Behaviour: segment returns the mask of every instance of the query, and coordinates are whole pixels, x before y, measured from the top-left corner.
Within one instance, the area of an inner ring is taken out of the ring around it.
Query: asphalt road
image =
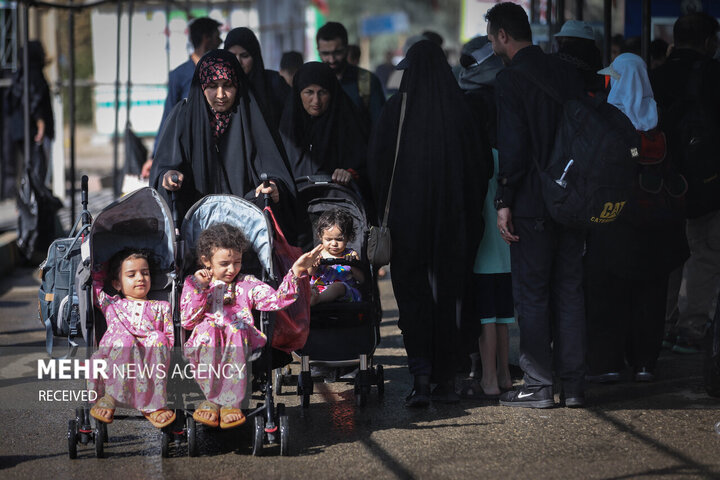
[[[517,409],[469,400],[453,406],[434,405],[423,411],[410,411],[401,405],[410,385],[397,324],[397,312],[388,281],[381,282],[385,315],[376,361],[385,366],[386,384],[384,400],[379,401],[374,389],[365,408],[355,407],[352,385],[346,383],[316,384],[309,410],[301,417],[298,399],[291,386],[277,399],[287,404],[291,430],[291,457],[278,456],[278,447],[265,447],[263,458],[250,455],[250,429],[243,427],[231,432],[200,431],[201,457],[189,458],[184,445],[172,451],[173,458],[160,458],[160,433],[134,411],[118,410],[115,422],[108,427],[110,442],[105,446],[106,458],[96,460],[92,445],[79,447],[77,460],[68,459],[66,433],[76,402],[39,402],[36,364],[45,341],[36,316],[37,283],[30,269],[20,269],[0,282],[0,444],[0,478],[121,478],[126,480],[152,478],[373,478],[514,478],[523,479],[564,478],[613,479],[636,478],[720,478],[720,437],[713,428],[720,419],[719,401],[707,396],[702,387],[699,356],[680,356],[664,353],[660,361],[656,383],[638,384],[628,381],[611,386],[591,386],[586,409],[557,408],[546,410]]]

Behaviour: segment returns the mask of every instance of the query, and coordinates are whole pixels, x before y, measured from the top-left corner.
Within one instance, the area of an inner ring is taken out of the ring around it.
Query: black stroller
[[[78,291],[84,291],[87,295],[81,295],[80,310],[80,320],[82,335],[87,346],[87,359],[97,347],[107,328],[106,320],[101,312],[93,306],[90,291],[92,267],[105,263],[114,253],[124,248],[132,247],[151,251],[157,263],[153,272],[150,299],[168,301],[172,304],[175,275],[174,225],[165,202],[153,189],[143,188],[128,195],[104,208],[91,224],[87,241],[83,244],[82,261],[77,275]],[[108,441],[107,424],[94,420],[95,426],[91,427],[88,405],[77,407],[75,418],[70,420],[67,434],[70,459],[77,457],[77,443],[85,444],[94,441],[96,457],[104,457],[104,444]]]
[[[221,222],[228,223],[240,229],[253,247],[243,254],[243,272],[252,274],[274,287],[277,287],[277,277],[273,265],[273,242],[274,234],[272,223],[267,214],[250,202],[232,195],[209,195],[196,203],[187,213],[182,224],[183,273],[190,274],[195,264],[195,249],[200,233],[210,225]],[[256,325],[266,335],[268,340],[259,358],[253,362],[252,372],[255,377],[248,391],[248,397],[243,404],[243,409],[248,406],[252,390],[259,390],[264,396],[263,400],[244,414],[249,420],[253,419],[252,446],[252,455],[262,455],[264,444],[279,443],[281,455],[288,455],[290,448],[290,426],[284,403],[275,404],[272,383],[272,368],[289,362],[291,357],[271,347],[273,335],[275,314],[271,312],[260,312],[256,317]],[[187,414],[187,433],[188,449],[191,456],[197,455],[196,426],[191,414]],[[284,362],[283,355],[288,359]]]
[[[354,392],[357,406],[365,405],[372,386],[376,384],[379,397],[384,395],[384,366],[375,364],[373,357],[375,349],[380,341],[380,324],[382,313],[376,275],[366,258],[368,225],[366,211],[360,194],[352,189],[332,182],[329,176],[314,176],[296,179],[300,200],[306,204],[311,223],[315,225],[320,215],[329,209],[341,209],[351,215],[356,233],[355,238],[348,246],[359,253],[361,261],[323,259],[321,263],[326,265],[339,264],[355,266],[363,270],[366,280],[361,286],[362,302],[344,303],[337,302],[318,304],[311,308],[310,332],[305,347],[295,352],[301,361],[301,371],[298,377],[298,394],[301,398],[301,405],[307,409],[313,389],[310,365],[314,364],[334,368],[358,366],[354,380]],[[286,377],[280,372],[276,372],[276,390],[281,387]],[[314,238],[315,245],[320,239]]]

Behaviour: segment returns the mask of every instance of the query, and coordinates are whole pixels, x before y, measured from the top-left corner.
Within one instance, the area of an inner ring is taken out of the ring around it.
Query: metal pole
[[[128,38],[127,67],[126,101],[126,127],[130,125],[131,92],[131,85],[132,87],[131,76],[132,42],[132,18],[134,11],[134,0],[129,0],[128,5]]]
[[[538,16],[537,11],[538,9],[537,0],[530,0],[530,22],[533,23],[537,23],[538,21]]]
[[[554,35],[554,26],[552,10],[553,10],[553,0],[546,0],[546,21],[548,29],[548,43],[551,49],[552,48]]]
[[[169,39],[170,35],[169,25],[170,7],[170,0],[166,0],[165,5],[165,27],[166,43],[165,47],[166,53],[166,64],[168,75],[170,71],[170,43]]]
[[[69,77],[70,89],[69,94],[70,108],[69,131],[70,163],[70,186],[71,204],[70,213],[71,222],[75,221],[76,209],[75,168],[76,164],[75,151],[76,110],[75,89],[75,35],[74,30],[75,26],[74,13],[74,9],[69,9]],[[70,7],[73,3],[73,0],[69,0]]]
[[[575,15],[577,20],[583,20],[583,0],[576,0],[575,3]]]
[[[604,44],[603,55],[604,65],[609,65],[610,63],[611,44],[612,36],[612,7],[611,0],[604,0],[604,9],[603,13],[604,25]]]
[[[556,26],[558,29],[562,26],[565,21],[565,0],[556,0]]]
[[[642,58],[645,60],[648,67],[650,63],[650,52],[649,52],[651,32],[651,4],[650,0],[642,0],[642,19],[641,54]]]
[[[116,178],[118,174],[119,154],[119,107],[120,79],[120,55],[121,51],[120,47],[121,31],[122,1],[117,1],[117,24],[116,47],[116,68],[115,91],[115,101],[114,105],[115,111],[115,121],[113,145],[113,193],[116,199],[119,195]]]
[[[30,93],[29,70],[29,51],[28,47],[29,39],[29,3],[24,3],[22,8],[23,16],[23,54],[22,58],[23,78],[23,124],[24,132],[23,153],[24,157],[23,166],[24,170],[30,166],[30,150],[31,146],[30,131]],[[15,157],[11,161],[16,162]]]

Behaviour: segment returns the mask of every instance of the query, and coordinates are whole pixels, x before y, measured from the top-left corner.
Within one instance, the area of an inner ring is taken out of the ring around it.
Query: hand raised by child
[[[211,272],[207,268],[203,268],[196,271],[194,275],[196,281],[198,285],[202,288],[207,288],[210,283],[212,276]]]
[[[314,249],[309,252],[305,253],[298,258],[295,262],[292,267],[293,274],[297,277],[301,276],[304,273],[309,271],[316,263],[319,259],[323,248],[322,244],[318,244]]]

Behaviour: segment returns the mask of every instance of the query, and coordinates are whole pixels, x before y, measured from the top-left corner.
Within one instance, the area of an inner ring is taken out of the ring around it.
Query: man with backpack
[[[348,36],[347,31],[343,25],[337,22],[328,22],[317,31],[316,39],[318,52],[322,61],[330,66],[335,73],[345,93],[349,96],[360,112],[361,118],[366,129],[366,133],[370,132],[372,127],[377,120],[385,103],[385,98],[382,86],[376,75],[369,71],[349,63],[347,59],[348,55]]]
[[[674,48],[664,65],[651,72],[650,80],[660,111],[660,126],[667,134],[668,147],[688,182],[687,203],[687,237],[691,255],[684,267],[680,298],[678,302],[679,317],[671,336],[676,336],[672,350],[678,353],[695,353],[699,352],[720,288],[720,89],[720,63],[712,59],[718,47],[718,20],[704,13],[691,13],[678,19],[673,28]]]
[[[497,76],[496,95],[498,110],[497,138],[499,154],[498,188],[495,203],[498,213],[497,225],[503,239],[510,245],[513,291],[520,334],[520,365],[524,372],[524,386],[518,390],[504,393],[499,400],[502,405],[537,408],[553,408],[553,368],[561,381],[566,405],[570,407],[584,406],[585,322],[582,279],[583,230],[567,228],[551,218],[544,204],[539,168],[544,169],[549,164],[556,132],[563,108],[539,83],[551,85],[570,97],[582,96],[583,82],[572,65],[556,57],[544,54],[540,48],[532,44],[532,35],[527,15],[521,6],[506,1],[496,5],[487,12],[488,36],[495,52],[507,66]]]

